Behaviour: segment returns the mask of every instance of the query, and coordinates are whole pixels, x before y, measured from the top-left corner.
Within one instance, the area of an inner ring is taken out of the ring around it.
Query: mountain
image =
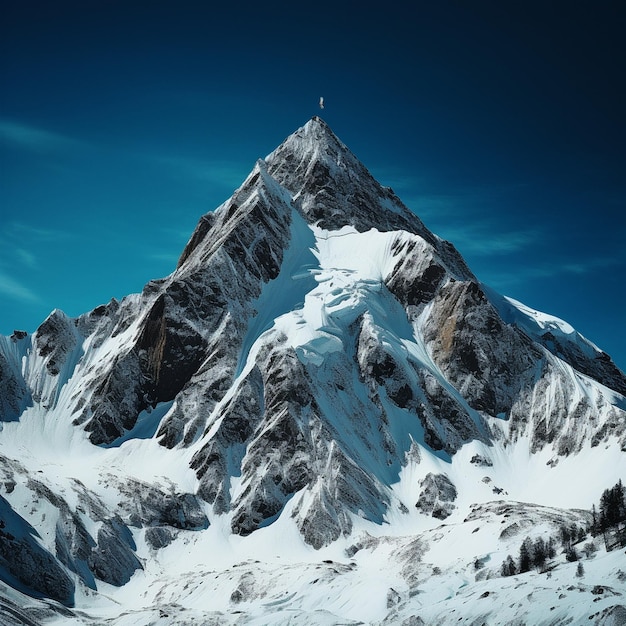
[[[320,117],[314,117],[256,165],[238,190],[221,206],[201,218],[171,275],[148,283],[141,293],[114,300],[74,319],[55,309],[32,336],[22,332],[0,338],[0,511],[0,613],[7,623],[164,624],[343,624],[572,623],[617,624],[626,613],[626,578],[618,555],[595,544],[580,581],[563,554],[552,557],[550,575],[531,572],[503,578],[500,563],[529,536],[548,540],[565,527],[582,536],[591,523],[590,508],[603,490],[626,475],[626,377],[606,354],[564,322],[500,295],[478,281],[453,245],[432,234],[389,188],[381,186]]]

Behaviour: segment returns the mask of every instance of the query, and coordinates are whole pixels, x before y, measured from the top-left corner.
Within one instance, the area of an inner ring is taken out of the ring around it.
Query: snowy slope
[[[148,283],[142,293],[114,300],[74,320],[55,310],[32,336],[0,337],[0,458],[2,517],[10,536],[0,531],[0,616],[8,623],[164,624],[215,623],[407,623],[618,623],[626,611],[626,585],[617,554],[599,549],[585,561],[585,576],[572,580],[573,565],[559,552],[550,563],[551,574],[534,572],[503,579],[499,568],[507,554],[515,554],[525,536],[557,536],[561,525],[587,528],[590,508],[605,488],[626,477],[626,378],[604,353],[563,321],[532,310],[479,284],[454,247],[428,231],[390,190],[381,186],[321,119],[314,118],[258,163],[232,198],[200,220],[171,276]],[[30,558],[15,559],[16,541]]]

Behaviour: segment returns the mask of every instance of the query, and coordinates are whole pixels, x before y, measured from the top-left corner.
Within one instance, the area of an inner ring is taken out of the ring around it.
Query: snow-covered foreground
[[[109,624],[119,626],[143,624],[553,624],[623,624],[626,614],[626,563],[623,550],[606,553],[601,538],[588,538],[578,546],[585,573],[577,577],[578,562],[570,563],[559,553],[541,573],[535,571],[504,578],[499,570],[508,553],[516,557],[524,537],[558,537],[560,525],[588,525],[590,505],[598,499],[594,487],[598,474],[610,481],[624,475],[623,454],[613,446],[605,449],[600,466],[591,450],[548,467],[546,454],[532,455],[520,445],[509,453],[472,443],[446,462],[423,448],[413,448],[393,490],[397,497],[382,526],[355,517],[353,534],[317,551],[306,543],[291,520],[292,506],[289,502],[277,521],[243,538],[230,531],[230,515],[214,515],[207,505],[210,527],[200,530],[171,529],[172,543],[157,550],[145,540],[146,529],[133,528],[133,537],[142,566],[123,587],[97,582],[97,591],[79,583],[73,609],[31,598],[3,585],[0,612],[5,624],[21,624],[29,616],[37,624]],[[19,423],[4,424],[1,453],[14,458],[79,510],[82,487],[96,494],[111,512],[119,510],[120,496],[118,486],[128,480],[162,484],[164,489],[193,492],[195,476],[187,467],[188,450],[166,450],[153,439],[133,439],[106,450],[71,435],[71,426],[56,425],[55,436],[68,445],[59,456],[50,448],[50,422],[36,418],[32,411]],[[414,506],[419,494],[418,477],[428,472],[446,472],[460,494],[453,512],[444,522],[421,514]],[[28,474],[6,496],[14,509],[38,529],[43,545],[54,546],[57,511],[44,498],[34,499]],[[582,545],[594,543],[598,550],[589,558],[582,553]],[[20,618],[12,622],[10,601],[16,604]],[[491,466],[469,461],[489,455]],[[76,476],[80,476],[81,489],[76,488]],[[583,506],[587,512],[569,509]]]
[[[428,558],[429,540],[436,546],[444,542],[463,545],[471,539],[471,530],[443,528],[427,537],[383,539],[349,559],[345,554],[320,561],[282,559],[277,556],[263,561],[248,559],[220,569],[207,563],[181,572],[175,567],[144,592],[144,580],[133,581],[124,592],[90,601],[88,613],[68,620],[67,615],[53,619],[50,623],[66,624],[101,623],[129,626],[140,624],[352,624],[537,624],[592,623],[623,624],[626,577],[623,554],[603,552],[584,562],[584,574],[576,576],[577,563],[560,563],[547,573],[532,572],[507,578],[481,579],[487,573],[472,563],[459,562],[449,569],[441,569]]]
[[[30,598],[4,587],[3,593],[37,624],[105,624],[124,626],[143,624],[320,624],[328,625],[351,624],[623,624],[625,619],[626,569],[623,551],[607,553],[601,548],[593,557],[582,559],[584,573],[577,575],[578,563],[567,563],[563,556],[556,556],[545,573],[532,572],[504,578],[499,575],[499,564],[509,546],[514,551],[522,536],[513,533],[506,541],[497,540],[504,530],[516,524],[517,514],[481,515],[464,523],[441,525],[413,536],[373,536],[364,531],[321,552],[312,552],[291,529],[292,525],[278,524],[252,538],[232,542],[232,535],[219,523],[210,531],[198,534],[183,532],[173,544],[156,556],[137,538],[139,553],[148,566],[121,589],[101,584],[97,593],[84,589],[72,611]],[[525,531],[532,535],[547,530],[545,525],[533,529],[532,510]],[[0,605],[4,625],[26,621],[11,622],[5,605]],[[519,516],[526,519],[529,510],[523,508]]]

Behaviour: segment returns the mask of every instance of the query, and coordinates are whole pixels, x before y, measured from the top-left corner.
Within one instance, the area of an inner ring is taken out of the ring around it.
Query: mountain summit
[[[455,572],[472,565],[487,581],[500,566],[487,563],[532,526],[546,533],[562,524],[585,526],[587,517],[568,508],[589,506],[606,482],[624,475],[626,440],[626,378],[608,356],[564,322],[499,295],[478,281],[454,247],[429,231],[389,188],[381,186],[320,117],[314,117],[262,160],[228,201],[201,218],[171,275],[148,283],[141,292],[99,307],[73,320],[55,310],[31,336],[0,337],[0,459],[5,491],[0,501],[10,531],[0,531],[0,578],[12,607],[25,594],[78,607],[86,622],[118,624],[101,592],[134,613],[135,623],[149,623],[156,606],[176,623],[210,619],[199,607],[201,577],[213,572],[206,602],[219,623],[229,623],[234,605],[245,606],[244,615],[279,624],[276,601],[310,624],[366,619],[358,602],[340,602],[348,579],[365,591],[371,571],[355,554],[370,553],[376,562],[390,560],[393,583],[375,608],[376,623],[413,616],[414,598],[427,580],[417,566],[424,558],[453,585]],[[442,536],[462,538],[468,526],[490,528],[473,549],[471,536],[458,561],[441,552]],[[268,584],[281,557],[303,586],[292,590],[289,577]],[[39,618],[56,619],[55,608],[39,603]],[[328,599],[324,617],[310,598]],[[33,620],[23,601],[15,614]],[[317,580],[308,579],[315,561],[321,569]],[[234,565],[254,554],[258,564]],[[496,525],[513,516],[507,533]],[[567,606],[557,614],[569,619]],[[433,623],[447,623],[432,613]]]

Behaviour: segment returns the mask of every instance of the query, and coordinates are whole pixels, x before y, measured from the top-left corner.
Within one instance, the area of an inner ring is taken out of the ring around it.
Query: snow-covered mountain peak
[[[317,159],[324,160],[329,164],[342,153],[351,154],[350,150],[334,133],[326,122],[318,116],[313,116],[306,124],[287,137],[279,146],[266,157],[266,161],[270,162],[281,158],[283,154],[291,153],[299,156],[302,161],[309,161]]]
[[[607,356],[561,320],[529,309],[481,285],[453,246],[430,232],[390,189],[382,186],[321,118],[314,117],[256,165],[230,199],[200,220],[171,275],[148,283],[141,292],[99,307],[75,319],[55,310],[32,336],[0,337],[0,582],[0,616],[7,605],[21,623],[41,623],[46,610],[64,623],[68,615],[91,624],[168,623],[307,623],[420,623],[433,597],[438,599],[427,624],[459,623],[450,606],[499,604],[499,564],[523,532],[554,533],[560,524],[584,526],[591,514],[544,506],[588,507],[607,482],[626,476],[626,379]],[[505,594],[520,601],[516,623],[540,623],[527,614],[526,589],[510,583]],[[56,610],[38,599],[21,602],[28,610],[10,603],[24,593],[80,608]],[[571,623],[571,610],[562,607],[563,623]],[[464,544],[460,554],[450,555],[449,546]]]
[[[381,230],[408,230],[432,239],[431,235],[414,213],[408,210],[390,188],[381,186],[359,160],[320,117],[314,117],[309,122],[285,139],[266,159],[269,173],[277,182],[291,193],[305,219],[311,223],[318,223],[323,228],[331,230],[351,225],[361,232],[373,228]]]

